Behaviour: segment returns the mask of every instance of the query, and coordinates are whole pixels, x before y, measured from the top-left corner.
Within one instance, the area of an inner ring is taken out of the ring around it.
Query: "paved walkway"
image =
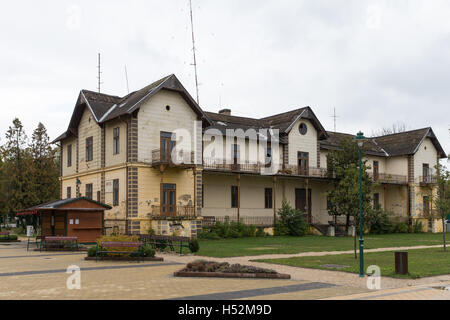
[[[255,262],[251,259],[296,257],[301,256],[318,256],[328,254],[344,254],[353,252],[322,252],[285,255],[271,255],[229,258],[203,258],[209,260],[245,264],[269,268],[292,275],[292,280],[248,279],[174,278],[172,274],[186,263],[203,257],[193,256],[181,256],[173,254],[157,254],[164,257],[164,262],[144,263],[103,261],[105,262],[86,261],[83,254],[76,253],[28,252],[24,243],[9,245],[0,245],[0,299],[175,299],[179,300],[188,299],[252,299],[256,300],[277,299],[396,299],[450,299],[450,292],[442,289],[450,285],[450,275],[413,280],[382,278],[382,291],[371,291],[367,288],[365,279],[361,279],[355,274],[333,271],[300,268]],[[69,265],[78,265],[81,269],[81,290],[67,290],[66,283],[69,276],[66,272]],[[367,252],[389,251],[409,249],[435,248],[440,246],[421,246],[419,247],[374,249]]]
[[[241,264],[273,269],[280,273],[290,274],[293,280],[304,280],[320,282],[343,286],[349,286],[362,289],[367,289],[366,279],[362,279],[356,274],[344,272],[295,267],[257,262],[252,260],[267,259],[275,259],[297,257],[304,257],[345,254],[351,254],[355,251],[313,252],[300,253],[296,254],[275,254],[252,256],[248,256],[225,258],[217,258],[194,256],[182,256],[170,254],[162,254],[168,260],[175,261],[181,263],[186,263],[196,259],[203,259],[211,261],[226,262],[233,264],[237,263]],[[407,286],[414,286],[434,283],[447,280],[450,281],[450,274],[448,275],[424,278],[420,279],[399,279],[386,277],[382,278],[382,289],[400,288]],[[364,252],[377,252],[422,249],[439,248],[443,246],[440,245],[436,246],[423,246],[405,247],[389,248],[369,249]]]

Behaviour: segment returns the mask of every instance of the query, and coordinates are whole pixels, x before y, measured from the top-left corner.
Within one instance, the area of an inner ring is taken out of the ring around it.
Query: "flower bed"
[[[98,253],[98,260],[121,261],[137,261],[137,247],[120,247],[116,248],[112,247],[108,247],[107,250],[102,250],[105,249],[101,247],[102,243],[111,242],[127,242],[134,243],[139,242],[138,236],[104,236],[97,241],[98,249],[102,251],[118,252],[113,254],[105,253]],[[163,261],[163,258],[155,257],[155,250],[149,245],[143,245],[141,248],[143,256],[142,255],[139,259],[146,261]],[[88,249],[86,260],[96,260],[96,254],[97,246],[94,246]]]
[[[280,274],[273,270],[237,264],[230,265],[228,262],[221,263],[202,260],[198,260],[191,263],[188,263],[184,269],[174,273],[174,276],[179,277],[208,277],[231,278],[256,278],[279,279],[290,279],[290,275],[284,274]]]

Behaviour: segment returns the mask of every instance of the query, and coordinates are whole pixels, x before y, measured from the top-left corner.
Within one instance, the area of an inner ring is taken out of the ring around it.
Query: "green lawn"
[[[395,263],[394,252],[387,252],[367,253],[364,255],[365,259],[365,268],[372,265],[378,265],[381,269],[381,276],[401,278],[416,278],[440,275],[446,274],[450,274],[450,252],[444,252],[443,249],[423,249],[419,250],[409,250],[409,275],[405,276],[395,274]],[[299,267],[348,272],[355,273],[359,273],[359,258],[355,260],[354,254],[342,254],[334,256],[330,255],[318,257],[303,257],[283,259],[276,259],[254,260],[261,262]],[[331,265],[346,266],[343,268],[338,268],[328,267],[324,265]]]
[[[200,251],[196,254],[200,256],[219,257],[228,257],[273,254],[286,254],[306,252],[340,251],[353,250],[353,238],[349,237],[339,237],[308,236],[304,237],[276,237],[248,238],[217,240],[199,240]],[[369,249],[405,246],[432,245],[438,245],[442,243],[442,234],[425,234],[403,234],[381,235],[371,235],[365,236],[365,248]]]

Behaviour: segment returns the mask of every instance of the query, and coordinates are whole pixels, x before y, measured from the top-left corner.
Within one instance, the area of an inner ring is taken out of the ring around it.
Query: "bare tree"
[[[372,136],[374,137],[387,135],[399,133],[407,131],[407,126],[405,123],[401,122],[393,123],[391,127],[383,127],[383,128],[372,132]]]

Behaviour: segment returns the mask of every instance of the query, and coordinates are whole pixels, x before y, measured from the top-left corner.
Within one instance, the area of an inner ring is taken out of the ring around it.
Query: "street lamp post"
[[[364,234],[363,225],[363,208],[362,185],[362,150],[365,139],[363,132],[358,132],[356,139],[359,151],[359,208],[359,219],[360,224],[359,231],[360,237],[359,241],[360,261],[360,277],[365,277],[364,266],[364,245],[363,232]]]

